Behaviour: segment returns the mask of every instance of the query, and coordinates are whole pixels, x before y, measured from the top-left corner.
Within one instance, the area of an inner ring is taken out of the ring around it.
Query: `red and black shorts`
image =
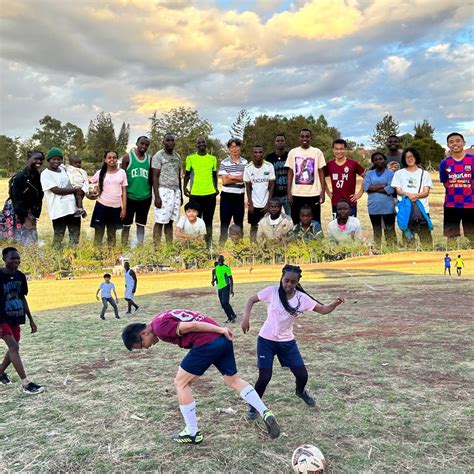
[[[20,325],[11,325],[7,323],[0,323],[0,327],[2,335],[3,336],[0,336],[2,339],[9,335],[13,336],[17,343],[18,341],[19,343],[21,336],[21,329]]]

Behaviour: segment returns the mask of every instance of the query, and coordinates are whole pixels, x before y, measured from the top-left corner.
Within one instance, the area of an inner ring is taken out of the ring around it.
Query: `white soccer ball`
[[[306,444],[299,447],[293,452],[292,459],[292,466],[295,473],[303,474],[316,473],[320,473],[324,472],[326,466],[324,456],[318,448],[310,444]]]

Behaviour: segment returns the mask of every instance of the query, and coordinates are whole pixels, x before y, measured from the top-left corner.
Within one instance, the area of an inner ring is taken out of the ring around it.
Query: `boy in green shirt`
[[[230,299],[230,295],[234,296],[233,287],[233,280],[230,268],[228,265],[224,264],[224,256],[219,254],[217,264],[214,269],[212,275],[212,282],[211,280],[212,287],[217,282],[219,301],[227,316],[226,322],[235,322],[237,317],[229,301]]]

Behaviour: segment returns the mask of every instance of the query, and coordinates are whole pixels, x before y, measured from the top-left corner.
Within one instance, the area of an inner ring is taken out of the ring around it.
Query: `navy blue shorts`
[[[277,356],[282,367],[295,368],[304,366],[304,362],[295,340],[280,342],[272,341],[259,336],[257,342],[257,355],[258,359],[257,364],[258,368],[267,369],[272,368],[275,355]]]
[[[210,343],[191,348],[191,349],[182,361],[180,365],[182,369],[194,375],[202,376],[211,365],[215,366],[223,376],[234,376],[237,372],[237,368],[233,348],[233,343],[224,336],[220,336]]]

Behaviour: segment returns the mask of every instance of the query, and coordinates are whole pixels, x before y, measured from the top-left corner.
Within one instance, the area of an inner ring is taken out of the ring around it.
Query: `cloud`
[[[398,56],[388,56],[384,61],[384,65],[387,72],[392,75],[399,76],[403,76],[407,71],[411,64],[411,62],[405,58]]]

